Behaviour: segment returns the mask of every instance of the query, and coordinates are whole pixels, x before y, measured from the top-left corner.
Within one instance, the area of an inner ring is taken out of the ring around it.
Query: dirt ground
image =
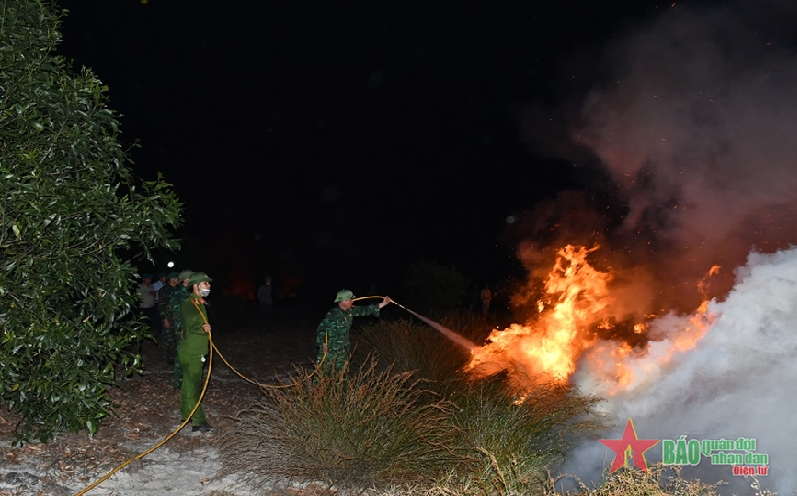
[[[48,444],[31,443],[21,447],[11,447],[16,419],[9,411],[0,409],[0,496],[77,494],[121,463],[150,448],[165,438],[179,426],[179,392],[172,386],[172,371],[155,343],[148,342],[143,345],[142,354],[145,370],[143,374],[123,379],[110,391],[111,399],[120,406],[115,410],[116,416],[106,420],[92,439],[86,434],[62,434]],[[233,496],[247,493],[228,491],[224,481],[211,483],[210,479],[220,466],[214,444],[218,435],[193,433],[188,426],[151,454],[130,464],[87,494],[91,495],[166,494]],[[297,366],[312,367],[315,327],[320,316],[298,309],[276,316],[272,331],[261,330],[255,314],[234,325],[213,321],[213,341],[224,356],[240,373],[261,383],[277,383]],[[203,403],[209,422],[221,430],[233,427],[230,417],[262,397],[258,388],[237,377],[218,356],[213,356],[210,381]]]

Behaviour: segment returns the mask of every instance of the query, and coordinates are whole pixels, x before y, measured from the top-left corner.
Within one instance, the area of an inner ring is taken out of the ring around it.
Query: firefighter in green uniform
[[[191,292],[188,282],[189,277],[194,273],[190,270],[184,270],[178,274],[178,284],[170,296],[169,307],[169,313],[174,319],[170,329],[175,338],[173,378],[174,386],[176,390],[181,390],[183,375],[179,360],[177,357],[177,347],[183,336],[183,327],[182,320],[180,316],[180,308],[183,302],[187,300]]]
[[[180,317],[182,321],[183,333],[183,338],[178,347],[178,358],[183,374],[180,404],[180,410],[182,421],[186,420],[200,398],[202,387],[203,370],[209,350],[209,334],[211,330],[211,326],[208,322],[205,306],[204,298],[210,294],[210,283],[212,279],[202,272],[194,272],[188,279],[190,291],[188,299],[183,302],[180,308]],[[201,404],[191,418],[192,431],[211,432],[211,428],[207,423],[204,411]]]
[[[386,296],[381,303],[362,306],[353,306],[354,294],[348,290],[337,291],[337,296],[335,300],[336,306],[328,311],[324,319],[317,328],[316,344],[319,349],[317,361],[322,373],[328,375],[340,371],[348,360],[350,349],[349,331],[353,322],[353,317],[373,315],[378,317],[382,308],[393,301]]]

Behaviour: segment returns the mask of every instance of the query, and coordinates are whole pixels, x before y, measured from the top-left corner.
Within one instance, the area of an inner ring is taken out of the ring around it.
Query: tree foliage
[[[133,177],[126,154],[119,141],[120,127],[117,114],[107,107],[107,88],[88,68],[76,71],[54,51],[60,40],[59,23],[64,12],[53,4],[34,0],[0,1],[0,222],[0,402],[21,415],[18,438],[25,441],[34,436],[46,441],[54,432],[87,429],[92,434],[111,408],[106,389],[118,372],[127,372],[139,362],[128,345],[142,336],[143,325],[129,315],[138,298],[134,289],[136,270],[127,253],[138,253],[151,259],[150,250],[157,247],[178,248],[170,232],[179,225],[181,207],[169,185],[161,181],[141,182]]]

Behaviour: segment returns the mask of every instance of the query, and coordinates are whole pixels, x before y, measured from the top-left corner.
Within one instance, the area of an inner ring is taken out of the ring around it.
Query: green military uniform
[[[183,339],[179,344],[177,349],[178,359],[183,374],[180,405],[181,419],[185,420],[200,399],[205,358],[209,350],[209,337],[203,330],[203,325],[208,321],[204,303],[201,297],[190,292],[188,298],[180,305],[180,318],[182,322]],[[198,426],[206,421],[204,410],[200,405],[191,419],[193,426]]]
[[[323,373],[330,374],[341,370],[349,358],[350,346],[349,332],[355,316],[379,316],[380,310],[378,303],[364,306],[353,306],[349,309],[345,310],[337,306],[328,311],[324,319],[317,328],[316,344],[319,348],[317,361]],[[327,346],[327,352],[325,355],[323,347],[324,342]]]

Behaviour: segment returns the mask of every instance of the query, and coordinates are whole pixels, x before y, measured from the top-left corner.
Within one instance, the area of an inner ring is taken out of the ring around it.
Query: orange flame
[[[628,328],[637,345],[615,339],[598,339],[597,335],[600,331],[614,328],[615,324],[611,309],[615,301],[610,289],[613,274],[600,271],[591,266],[587,259],[599,246],[588,248],[569,245],[558,251],[555,263],[545,282],[544,295],[536,304],[537,314],[524,325],[514,324],[504,330],[494,329],[484,346],[474,348],[469,362],[464,369],[477,377],[490,375],[506,370],[514,380],[522,382],[569,379],[582,364],[602,381],[610,383],[608,394],[629,387],[668,361],[673,353],[686,351],[695,345],[708,329],[711,319],[707,312],[708,302],[704,302],[689,321],[688,328],[659,338],[668,342],[667,350],[662,353],[658,345],[655,360],[648,360],[648,346],[651,340],[648,323],[638,321]],[[716,272],[716,266],[706,277]]]
[[[596,246],[590,249],[569,245],[558,251],[555,265],[549,274],[544,288],[546,296],[537,303],[538,315],[536,320],[525,325],[515,324],[504,330],[495,329],[489,336],[487,345],[474,349],[472,359],[466,369],[478,375],[485,375],[506,369],[533,377],[543,375],[556,379],[566,379],[575,369],[575,361],[590,340],[586,332],[590,323],[600,320],[610,297],[607,287],[612,275],[594,270],[586,260],[588,255],[600,247]]]

